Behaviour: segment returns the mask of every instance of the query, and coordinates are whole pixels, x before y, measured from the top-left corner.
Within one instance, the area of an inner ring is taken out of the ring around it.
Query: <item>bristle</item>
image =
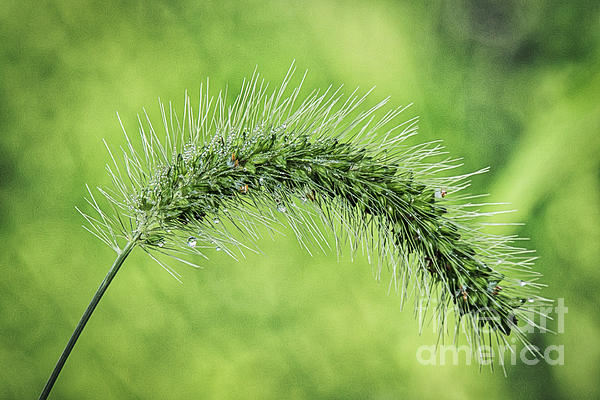
[[[404,142],[416,133],[418,119],[395,122],[407,106],[401,106],[382,113],[388,98],[361,112],[367,97],[355,91],[344,97],[340,88],[315,91],[299,102],[301,86],[290,88],[293,66],[279,87],[271,91],[257,73],[243,82],[241,92],[229,106],[223,93],[211,98],[207,87],[202,88],[196,116],[186,92],[181,119],[171,105],[159,104],[165,133],[157,133],[144,109],[144,120],[139,118],[139,143],[134,143],[127,134],[120,164],[109,149],[112,165],[106,166],[115,186],[100,191],[113,206],[110,212],[101,210],[90,191],[91,205],[99,215],[98,219],[82,213],[91,227],[90,232],[118,252],[119,240],[134,240],[171,274],[175,272],[151,253],[167,255],[188,265],[198,265],[184,257],[203,254],[199,249],[212,247],[237,257],[259,246],[261,225],[273,233],[284,220],[304,248],[326,251],[332,247],[323,228],[332,230],[337,253],[349,247],[351,254],[360,248],[377,267],[376,276],[379,280],[383,264],[391,271],[390,288],[401,292],[402,303],[409,293],[414,293],[420,324],[430,310],[443,338],[449,308],[454,311],[457,325],[463,320],[469,344],[500,342],[496,335],[514,334],[525,340],[514,319],[527,320],[526,313],[532,304],[527,299],[539,302],[530,251],[514,245],[518,238],[483,233],[484,217],[509,211],[503,210],[487,211],[502,204],[470,203],[481,196],[463,195],[471,176],[487,172],[487,167],[470,174],[445,177],[441,174],[460,166],[459,159],[448,158],[439,141],[407,146]]]

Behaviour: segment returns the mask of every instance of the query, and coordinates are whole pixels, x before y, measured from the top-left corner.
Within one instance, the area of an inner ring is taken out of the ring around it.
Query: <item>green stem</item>
[[[123,263],[135,246],[137,242],[137,238],[132,238],[120,252],[114,262],[111,268],[97,290],[81,318],[53,370],[39,398],[40,400],[47,399],[63,367],[85,326],[98,304],[103,295],[114,278]]]

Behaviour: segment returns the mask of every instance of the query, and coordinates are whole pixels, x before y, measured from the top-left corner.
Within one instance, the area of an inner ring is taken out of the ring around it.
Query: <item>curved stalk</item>
[[[77,325],[72,335],[64,349],[51,374],[39,398],[40,400],[47,399],[65,363],[83,330],[102,297],[123,263],[127,257],[131,252],[137,243],[137,238],[134,238],[128,242],[118,255],[109,271],[97,290]]]

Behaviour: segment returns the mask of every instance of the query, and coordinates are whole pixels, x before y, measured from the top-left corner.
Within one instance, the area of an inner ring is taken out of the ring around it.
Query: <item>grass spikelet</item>
[[[212,98],[207,85],[201,89],[198,109],[194,109],[186,93],[183,114],[175,113],[171,104],[160,104],[164,132],[155,130],[146,112],[139,120],[139,136],[134,140],[125,131],[126,146],[118,151],[108,149],[111,161],[106,168],[113,181],[112,187],[97,188],[103,202],[97,201],[98,194],[88,188],[91,212],[81,212],[89,225],[85,228],[117,252],[117,260],[83,317],[40,398],[46,397],[88,318],[129,252],[138,246],[176,278],[178,274],[166,259],[197,267],[204,248],[217,248],[236,258],[256,249],[265,229],[276,234],[285,223],[306,249],[329,249],[325,228],[333,231],[337,252],[349,247],[351,252],[362,250],[379,268],[391,271],[390,285],[401,293],[403,299],[412,292],[421,315],[430,311],[443,336],[448,327],[448,314],[454,314],[455,333],[462,326],[473,348],[482,344],[505,343],[510,332],[529,345],[517,321],[530,321],[534,306],[545,300],[536,295],[538,274],[531,270],[535,258],[530,251],[516,245],[520,238],[494,235],[484,230],[486,213],[480,210],[496,206],[479,202],[481,197],[464,194],[472,175],[486,172],[486,168],[467,175],[448,176],[450,171],[460,165],[457,159],[449,158],[439,141],[408,146],[405,141],[417,132],[417,118],[397,122],[405,106],[384,111],[387,99],[362,112],[366,96],[354,91],[348,97],[331,87],[299,99],[301,87],[288,88],[294,68],[274,91],[256,74],[244,81],[239,96],[229,105],[223,92]]]

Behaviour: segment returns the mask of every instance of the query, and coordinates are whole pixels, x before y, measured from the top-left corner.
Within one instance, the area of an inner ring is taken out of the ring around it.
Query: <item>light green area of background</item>
[[[531,336],[537,346],[564,345],[564,365],[509,366],[507,376],[471,365],[423,366],[416,361],[417,348],[435,343],[435,335],[427,329],[420,337],[410,306],[400,312],[398,295],[387,295],[387,279],[375,282],[372,269],[362,257],[308,256],[290,236],[263,242],[264,256],[250,256],[240,263],[213,252],[203,271],[181,269],[185,284],[179,285],[146,256],[135,253],[113,283],[70,358],[53,392],[55,399],[158,398],[452,398],[598,398],[600,365],[599,273],[600,244],[600,14],[597,2],[454,2],[430,1],[418,6],[409,2],[257,1],[244,2],[92,1],[21,2],[6,0],[0,8],[0,262],[0,399],[35,398],[84,308],[112,261],[113,253],[79,227],[82,221],[73,207],[83,205],[84,184],[105,184],[103,138],[116,145],[124,143],[114,112],[118,110],[128,128],[135,133],[136,114],[144,107],[158,121],[157,97],[181,102],[185,88],[194,94],[208,75],[214,89],[229,84],[232,94],[257,65],[266,79],[278,83],[294,58],[300,70],[308,69],[307,88],[345,83],[348,89],[377,87],[372,99],[391,95],[393,106],[414,102],[405,117],[421,116],[419,141],[442,138],[453,155],[465,156],[464,172],[490,165],[492,172],[474,180],[473,191],[493,193],[492,200],[509,201],[520,210],[514,218],[527,223],[514,232],[531,238],[528,245],[538,250],[538,269],[544,273],[547,298],[564,298],[568,309],[564,333]]]

